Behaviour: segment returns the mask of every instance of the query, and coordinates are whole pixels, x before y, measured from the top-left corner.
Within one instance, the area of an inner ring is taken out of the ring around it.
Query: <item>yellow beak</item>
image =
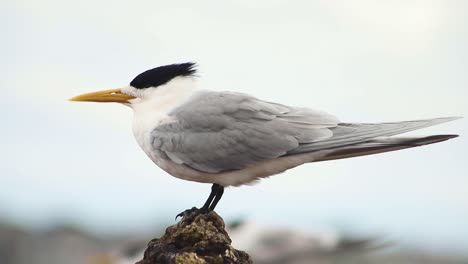
[[[78,101],[99,102],[108,102],[129,103],[129,99],[133,99],[136,97],[129,95],[121,93],[121,89],[110,89],[112,90],[107,90],[89,93],[84,94],[73,97],[68,100],[73,101]]]

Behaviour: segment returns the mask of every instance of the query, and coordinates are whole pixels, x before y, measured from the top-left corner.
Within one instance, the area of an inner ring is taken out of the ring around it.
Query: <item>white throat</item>
[[[137,89],[130,86],[122,89],[122,92],[128,94],[136,96],[137,98],[130,101],[130,107],[134,110],[133,131],[135,138],[146,153],[151,152],[150,139],[150,134],[153,129],[160,124],[175,121],[167,115],[175,108],[187,101],[197,90],[195,77],[176,77],[167,83],[157,87],[151,87],[143,89]]]

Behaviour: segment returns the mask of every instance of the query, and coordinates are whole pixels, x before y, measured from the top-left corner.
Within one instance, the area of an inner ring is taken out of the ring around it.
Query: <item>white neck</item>
[[[132,87],[128,87],[121,90],[125,93],[133,95],[138,98],[131,100],[129,105],[134,111],[133,132],[138,142],[145,151],[149,147],[148,145],[149,135],[156,126],[162,123],[175,121],[172,118],[168,117],[168,113],[175,108],[188,100],[189,97],[197,91],[196,82],[195,78],[185,77],[177,77],[165,84],[157,87],[151,87],[143,89],[136,89]]]

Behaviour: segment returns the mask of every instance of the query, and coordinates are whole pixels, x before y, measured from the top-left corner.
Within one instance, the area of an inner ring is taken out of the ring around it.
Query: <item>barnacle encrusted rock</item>
[[[201,214],[197,212],[183,218],[181,222],[167,228],[165,233],[161,238],[151,240],[144,254],[144,258],[136,264],[180,264],[208,264],[237,263],[241,264],[248,263],[252,263],[251,259],[245,252],[234,249],[231,245],[231,240],[225,230],[225,225],[223,219],[213,211],[207,214]]]

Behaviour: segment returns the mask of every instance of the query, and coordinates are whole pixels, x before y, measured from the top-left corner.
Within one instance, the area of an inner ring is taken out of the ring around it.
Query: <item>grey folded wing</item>
[[[394,122],[382,123],[341,123],[331,129],[333,136],[327,139],[322,140],[319,142],[308,143],[302,144],[297,148],[289,152],[288,155],[312,152],[327,149],[327,150],[365,143],[383,137],[388,137],[436,125],[458,119],[461,117],[445,117],[443,118],[438,118],[418,120]]]
[[[173,122],[164,123],[156,127],[151,133],[153,149],[162,157],[204,172],[215,173],[246,168],[260,161],[274,159],[279,157],[332,149],[337,150],[351,146],[358,147],[380,137],[387,137],[438,124],[458,119],[454,117],[387,123],[341,123],[334,117],[326,113],[305,108],[298,108],[262,101],[244,94],[223,92],[208,92],[204,91],[197,94],[181,106],[169,113]]]
[[[153,149],[158,152],[161,156],[179,164],[183,164],[203,172],[214,173],[231,170],[243,169],[260,161],[272,159],[285,155],[302,145],[317,142],[331,138],[333,134],[330,129],[337,126],[338,120],[329,114],[304,108],[295,108],[273,103],[265,102],[244,94],[224,92],[213,92],[203,91],[192,96],[187,102],[175,109],[169,115],[175,121],[158,125],[151,133]]]

